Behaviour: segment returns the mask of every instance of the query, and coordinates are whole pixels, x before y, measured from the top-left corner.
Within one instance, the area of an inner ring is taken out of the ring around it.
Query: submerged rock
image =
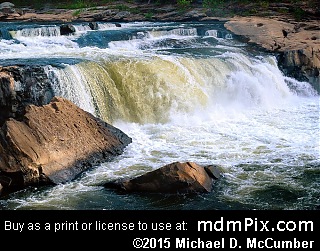
[[[103,161],[108,161],[117,155],[121,154],[124,148],[133,140],[120,130],[95,117],[91,114],[78,107],[70,101],[60,97],[54,97],[50,103],[42,106],[28,105],[25,110],[25,114],[20,121],[10,118],[4,123],[0,131],[0,194],[13,191],[19,190],[28,186],[63,183],[75,179],[80,173],[97,164]]]
[[[210,192],[212,189],[214,181],[220,177],[221,172],[218,166],[214,165],[202,166],[192,162],[174,162],[152,171],[131,179],[125,179],[108,182],[104,184],[104,187],[109,188],[114,188],[128,193],[133,192],[162,193],[199,193]]]
[[[60,26],[60,34],[63,35],[70,35],[75,33],[76,31],[75,27],[71,24],[63,24],[61,25]]]

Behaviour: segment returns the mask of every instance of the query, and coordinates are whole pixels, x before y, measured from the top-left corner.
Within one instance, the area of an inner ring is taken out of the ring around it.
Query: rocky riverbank
[[[85,112],[67,100],[58,97],[54,97],[49,85],[43,77],[43,72],[35,66],[28,68],[0,65],[0,194],[20,189],[29,185],[50,184],[55,184],[74,179],[83,171],[95,164],[121,154],[122,150],[131,142],[131,138],[122,132]],[[57,9],[52,7],[39,10],[28,8],[17,8],[9,2],[0,4],[0,20],[4,22],[59,22],[64,31],[63,35],[68,35],[69,29],[72,33],[72,22],[90,22],[93,30],[96,22],[170,21],[199,21],[204,22],[216,20],[225,21],[225,27],[248,42],[260,45],[261,49],[273,53],[277,56],[279,64],[286,75],[310,82],[320,92],[319,70],[320,66],[320,47],[319,20],[317,15],[310,12],[310,17],[299,20],[290,15],[254,16],[240,16],[226,17],[216,16],[206,8],[196,5],[181,12],[178,6],[172,5],[159,6],[152,4],[137,4],[131,3],[127,5],[107,5],[75,10]],[[0,38],[4,37],[0,29]],[[210,177],[209,182],[210,188],[212,181]],[[141,185],[139,179],[137,184]],[[162,190],[157,187],[153,189]],[[100,139],[94,141],[90,139]]]
[[[290,76],[302,81],[310,82],[319,93],[320,89],[319,71],[320,67],[320,33],[319,20],[311,20],[307,22],[290,22],[279,19],[259,17],[236,17],[229,20],[224,26],[234,33],[245,37],[249,42],[257,44],[268,51],[273,52],[278,56],[278,61],[279,67],[283,70],[286,75]]]
[[[302,12],[304,16],[297,16],[294,12],[289,12],[294,6],[288,3],[273,3],[262,9],[255,9],[254,15],[240,16],[218,16],[213,11],[208,8],[204,8],[200,1],[194,1],[195,3],[188,8],[182,10],[180,6],[172,4],[164,5],[159,5],[151,1],[149,4],[145,1],[133,1],[129,2],[117,1],[110,3],[93,7],[74,9],[61,9],[51,6],[38,9],[34,9],[30,7],[18,8],[8,2],[0,4],[0,21],[6,21],[41,22],[61,22],[66,23],[83,21],[88,22],[96,22],[100,21],[109,22],[157,21],[205,21],[218,20],[225,21],[225,27],[234,33],[242,37],[247,41],[259,45],[263,49],[276,54],[278,58],[279,66],[287,76],[293,77],[299,80],[310,82],[319,93],[320,91],[320,80],[319,76],[320,66],[320,22],[319,8],[309,8],[311,6],[302,1],[298,7]],[[240,7],[249,13],[257,6],[248,4]],[[230,13],[234,10],[235,6],[225,6],[224,12]]]

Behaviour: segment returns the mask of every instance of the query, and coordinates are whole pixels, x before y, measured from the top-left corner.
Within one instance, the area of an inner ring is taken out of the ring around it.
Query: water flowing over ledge
[[[73,209],[84,208],[114,209],[157,208],[190,209],[200,208],[205,209],[230,208],[297,209],[314,208],[318,206],[316,187],[319,171],[319,147],[317,143],[319,114],[318,94],[308,82],[302,82],[286,76],[278,69],[276,57],[239,41],[223,27],[223,22],[165,23],[141,22],[114,24],[100,22],[97,30],[88,29],[88,23],[75,24],[75,32],[68,35],[60,35],[56,25],[13,24],[8,36],[0,40],[1,59],[2,65],[10,65],[14,62],[21,67],[40,67],[53,94],[67,98],[85,110],[116,126],[133,138],[133,142],[120,157],[111,163],[104,163],[81,176],[77,181],[52,188],[25,191],[0,202],[0,206],[6,209],[21,208]],[[187,160],[205,164],[218,164],[224,167],[223,179],[211,195],[182,198],[178,196],[161,198],[155,195],[147,198],[136,196],[117,196],[112,192],[101,188],[100,184],[118,177],[135,176],[171,162]]]
[[[226,22],[225,27],[235,34],[239,35],[246,41],[254,43],[278,56],[278,64],[286,75],[302,81],[310,82],[316,90],[320,93],[320,68],[319,21],[320,11],[315,0],[302,1],[268,2],[268,4],[254,3],[235,3],[231,1],[222,1],[216,6],[209,6],[203,1],[195,1],[183,7],[179,4],[170,3],[164,4],[157,1],[115,1],[106,3],[99,1],[88,4],[87,9],[78,5],[76,10],[60,8],[65,5],[60,2],[50,1],[50,3],[43,3],[41,10],[30,8],[30,2],[24,1],[17,6],[7,2],[0,5],[0,19],[7,22],[14,21],[47,23],[64,22],[62,32],[69,31],[75,28],[67,23],[76,22],[88,22],[87,28],[94,30],[99,28],[97,22],[139,22],[143,21],[166,22],[208,22],[220,20]],[[26,7],[22,9],[18,7]]]

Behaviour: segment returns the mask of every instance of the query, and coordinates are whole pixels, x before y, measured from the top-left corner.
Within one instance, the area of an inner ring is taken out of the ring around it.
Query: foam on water
[[[275,56],[248,53],[244,44],[237,41],[216,23],[209,24],[147,23],[127,23],[117,27],[113,24],[99,23],[97,31],[89,30],[86,24],[77,26],[77,34],[73,36],[39,36],[15,35],[15,40],[0,39],[0,60],[17,59],[60,58],[60,66],[48,64],[44,66],[55,94],[66,97],[85,110],[111,123],[134,139],[123,154],[84,173],[77,180],[52,187],[32,188],[19,192],[0,202],[0,208],[9,209],[203,209],[249,208],[254,209],[312,209],[319,205],[318,189],[320,169],[319,96],[309,83],[300,81],[284,76],[277,66]],[[214,187],[214,192],[189,198],[177,195],[130,196],[117,194],[102,187],[105,182],[120,178],[136,176],[176,161],[192,161],[202,164],[219,164],[224,175]],[[98,31],[117,31],[105,47],[94,47],[89,39],[103,39],[98,36],[88,36],[80,47],[78,39]],[[72,64],[66,59],[71,57],[81,60]],[[26,34],[35,34],[29,30]]]

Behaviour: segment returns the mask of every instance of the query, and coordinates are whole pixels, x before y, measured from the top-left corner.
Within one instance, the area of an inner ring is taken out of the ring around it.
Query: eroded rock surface
[[[103,161],[109,161],[114,157],[122,153],[125,147],[131,142],[131,138],[120,130],[106,123],[81,109],[68,100],[60,97],[54,97],[50,103],[42,106],[28,105],[25,110],[25,114],[20,121],[10,118],[5,122],[0,131],[0,183],[3,190],[17,190],[30,185],[53,184],[63,183],[75,179],[80,173],[97,164]]]
[[[218,167],[214,165],[202,166],[192,162],[174,162],[155,170],[134,178],[114,181],[103,184],[107,188],[114,188],[127,193],[134,192],[159,193],[198,193],[211,192],[215,180],[219,178],[221,172]]]
[[[320,68],[320,31],[319,20],[313,20],[297,22],[285,20],[285,21],[274,18],[256,17],[236,17],[226,22],[225,27],[236,34],[247,38],[248,42],[254,43],[259,45],[268,51],[277,53],[278,57],[279,65],[287,75],[303,81],[310,82],[320,94],[320,78],[319,74]]]

